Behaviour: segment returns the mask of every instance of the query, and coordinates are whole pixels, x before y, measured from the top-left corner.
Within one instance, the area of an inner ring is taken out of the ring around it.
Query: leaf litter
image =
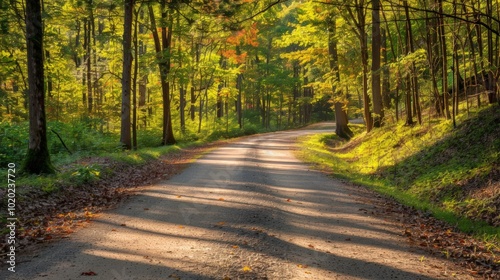
[[[100,212],[117,206],[137,191],[139,186],[147,186],[157,181],[167,179],[181,172],[192,160],[205,151],[223,143],[224,142],[216,142],[205,145],[189,148],[163,155],[160,159],[151,161],[139,166],[134,166],[113,161],[108,158],[98,157],[81,159],[73,165],[103,164],[111,172],[97,180],[80,186],[66,185],[59,183],[59,190],[47,193],[40,189],[24,186],[19,187],[24,189],[22,196],[17,200],[16,215],[18,217],[17,248],[21,249],[38,244],[65,238],[79,228],[87,226]],[[5,254],[10,249],[6,239],[0,239],[0,254]],[[0,206],[4,202],[0,200]],[[127,227],[123,223],[121,227]]]

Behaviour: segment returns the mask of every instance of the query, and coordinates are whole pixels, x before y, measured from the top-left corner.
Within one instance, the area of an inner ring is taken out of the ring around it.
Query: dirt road
[[[374,206],[370,204],[377,196],[361,188],[348,185],[317,172],[295,159],[292,152],[294,141],[299,135],[322,132],[316,128],[259,135],[245,138],[208,153],[172,179],[143,189],[117,209],[104,213],[86,228],[80,230],[68,239],[55,243],[40,251],[37,256],[16,266],[16,274],[3,269],[0,273],[0,279],[53,279],[58,280],[81,279],[391,279],[469,279],[452,265],[409,247],[399,226],[382,216],[369,214]],[[333,126],[323,127],[332,130]]]

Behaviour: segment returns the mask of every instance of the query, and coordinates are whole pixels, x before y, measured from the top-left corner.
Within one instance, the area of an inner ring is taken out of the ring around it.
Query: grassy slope
[[[358,135],[349,142],[344,143],[334,135],[323,134],[302,139],[299,156],[308,161],[318,163],[338,176],[369,186],[380,192],[393,197],[404,204],[432,212],[435,216],[448,222],[464,231],[482,235],[487,238],[500,239],[500,110],[497,105],[482,110],[474,117],[467,119],[462,115],[457,129],[453,129],[450,121],[438,121],[409,127],[399,124],[377,129],[368,134],[364,133],[361,126],[352,126]]]

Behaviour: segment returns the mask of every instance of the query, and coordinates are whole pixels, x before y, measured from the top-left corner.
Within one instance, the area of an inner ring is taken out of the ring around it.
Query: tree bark
[[[411,92],[412,96],[411,97],[407,97],[407,120],[406,124],[409,125],[414,124],[410,114],[408,112],[414,108],[414,111],[420,125],[422,122],[421,112],[419,99],[419,93],[418,76],[416,73],[415,64],[416,63],[412,62],[411,67],[411,75],[410,82],[411,90],[412,91],[407,90],[407,95]],[[408,2],[403,0],[403,4],[405,8],[406,21],[407,35],[407,54],[410,54],[414,52],[414,46],[412,29],[408,6]],[[413,97],[413,104],[411,104],[411,100]]]
[[[26,35],[27,47],[28,69],[28,80],[29,86],[28,90],[29,100],[29,140],[28,151],[22,169],[26,172],[31,174],[54,173],[55,170],[51,163],[47,140],[47,135],[44,94],[44,76],[43,53],[43,34],[41,12],[41,3],[37,0],[26,0]]]
[[[340,82],[340,76],[338,60],[338,52],[336,34],[336,19],[332,13],[327,21],[328,27],[328,35],[329,43],[328,41],[329,57],[330,71],[332,71],[334,76],[336,79],[332,85],[332,98],[334,101],[334,106],[336,126],[336,134],[340,137],[345,139],[349,139],[354,135],[348,126],[348,116],[346,110],[344,109],[348,103],[347,98],[339,98],[335,95],[341,95],[341,97],[345,97],[341,90],[339,90],[335,84]]]
[[[441,50],[442,66],[442,96],[443,100],[444,112],[446,119],[450,119],[451,117],[449,109],[448,82],[447,55],[446,38],[444,26],[444,20],[443,5],[442,0],[436,0],[438,7],[438,15],[439,33]]]
[[[381,62],[381,41],[380,18],[380,0],[372,0],[372,61],[371,76],[373,105],[374,119],[373,121],[374,127],[381,127],[383,123],[384,114],[383,107],[381,89],[381,76],[380,72]]]
[[[124,3],[124,22],[123,45],[123,59],[122,88],[121,124],[120,142],[126,150],[130,150],[132,146],[131,139],[131,77],[133,57],[131,52],[132,38],[132,24],[133,18],[134,0],[126,0]]]
[[[166,3],[162,1],[162,19],[168,26],[161,26],[162,38],[161,43],[160,41],[155,19],[154,12],[152,6],[148,6],[151,23],[151,28],[153,35],[158,62],[161,80],[163,107],[163,124],[162,145],[172,145],[176,143],[173,133],[170,106],[170,86],[168,81],[168,77],[170,70],[170,56],[171,48],[172,26],[172,21],[171,10],[170,12],[166,10]]]

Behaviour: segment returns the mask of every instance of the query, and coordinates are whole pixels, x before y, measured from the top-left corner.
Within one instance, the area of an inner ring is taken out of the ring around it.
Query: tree
[[[41,11],[41,4],[39,0],[26,0],[26,33],[28,66],[28,79],[29,87],[28,91],[29,97],[29,144],[25,162],[22,170],[32,174],[53,173],[56,172],[51,163],[47,142],[44,87],[44,66],[43,57],[44,53],[43,44],[43,35]]]
[[[168,78],[170,72],[172,32],[173,20],[171,5],[167,5],[166,0],[161,3],[162,26],[158,27],[161,31],[161,42],[159,36],[155,18],[154,11],[152,6],[148,6],[151,23],[151,27],[153,35],[160,74],[162,91],[163,109],[163,124],[162,145],[172,145],[176,143],[173,132],[171,112],[170,103],[171,105],[170,96],[170,84]]]
[[[365,0],[355,0],[353,6],[346,6],[349,16],[345,19],[352,21],[354,26],[352,30],[356,35],[360,42],[361,59],[362,69],[363,101],[364,115],[366,126],[366,131],[369,132],[373,129],[373,119],[372,114],[370,110],[370,99],[368,93],[368,61],[369,61],[367,36],[366,25],[366,15],[367,9]]]
[[[332,90],[334,95],[343,92],[337,89],[336,83],[337,85],[340,81],[340,77],[338,57],[338,51],[336,33],[336,19],[332,14],[327,18],[328,30],[328,41],[328,47],[330,59],[330,68],[334,75],[336,79],[332,86]],[[334,106],[336,126],[336,134],[341,137],[345,139],[350,139],[353,135],[353,133],[348,126],[348,116],[345,108],[348,102],[347,98],[340,98],[334,96]]]
[[[381,50],[382,38],[380,26],[380,0],[372,0],[372,70],[371,68],[372,74],[371,80],[372,84],[373,110],[374,114],[375,114],[373,122],[375,127],[381,127],[383,123],[384,114],[383,107],[381,89],[381,67],[380,69],[381,61]]]
[[[124,22],[123,45],[123,62],[122,85],[122,96],[121,119],[121,132],[120,141],[124,148],[128,150],[132,148],[131,135],[131,78],[133,57],[132,54],[132,28],[134,5],[135,0],[125,0],[124,5]]]

